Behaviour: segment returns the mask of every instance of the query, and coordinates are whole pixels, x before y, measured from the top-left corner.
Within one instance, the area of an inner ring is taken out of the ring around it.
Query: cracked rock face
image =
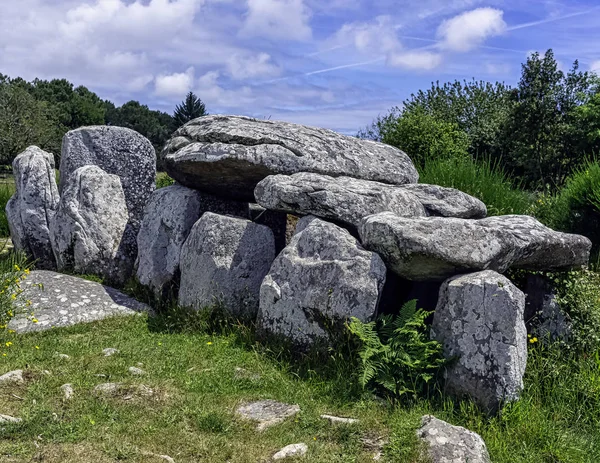
[[[417,432],[417,436],[426,444],[428,456],[432,463],[491,463],[490,457],[483,439],[477,434],[465,428],[459,426],[455,426],[429,415],[422,417],[422,425]]]
[[[515,215],[494,217],[478,220],[434,217],[418,218],[403,218],[389,212],[385,212],[367,217],[362,221],[359,232],[363,245],[381,256],[392,271],[403,278],[416,281],[441,280],[457,274],[488,269],[503,272],[512,267],[533,270],[562,270],[580,267],[587,264],[592,243],[583,236],[553,231],[532,217]]]
[[[268,227],[254,223],[248,220],[206,212],[193,227],[181,251],[181,280],[179,294],[179,304],[183,307],[199,308],[222,304],[224,309],[237,316],[244,318],[255,318],[259,305],[259,293],[262,281],[269,269],[275,257],[275,242],[273,233]]]
[[[131,248],[122,243],[129,219],[124,193],[118,176],[108,174],[96,166],[86,166],[76,169],[63,187],[63,191],[59,206],[50,226],[52,243],[59,270],[70,270],[82,274],[92,274],[101,275],[111,282],[124,283],[132,272],[135,256],[131,254]]]
[[[6,205],[6,212],[13,244],[17,250],[25,253],[35,261],[38,268],[51,270],[56,269],[56,262],[51,247],[49,225],[56,212],[59,202],[59,195],[55,177],[55,164],[53,155],[44,151],[32,145],[13,160],[13,170],[15,178],[16,192]]]
[[[365,250],[349,232],[333,224],[308,216],[299,221],[296,233],[291,242],[275,260],[261,287],[260,296],[260,309],[257,324],[263,332],[284,336],[301,345],[308,345],[317,340],[330,340],[330,331],[337,329],[352,316],[366,322],[376,315],[379,299],[385,282],[386,268],[379,255]]]
[[[448,280],[442,286],[431,329],[431,338],[441,342],[445,358],[458,358],[446,368],[446,389],[457,397],[469,396],[485,410],[495,412],[502,403],[517,400],[523,387],[523,377],[527,361],[527,332],[524,321],[525,295],[505,277],[493,271],[484,271],[477,273],[455,277]]]
[[[478,219],[485,218],[487,214],[487,208],[483,202],[476,198],[456,189],[426,184],[406,184],[401,188],[415,195],[425,208],[430,216],[435,216],[450,217],[470,219]]]
[[[137,239],[138,246],[137,277],[141,284],[148,286],[159,296],[174,283],[178,283],[180,256],[182,245],[188,237],[192,227],[205,212],[211,212],[243,216],[248,214],[248,204],[224,200],[178,185],[173,185],[155,191],[149,200]]]
[[[195,119],[176,131],[163,152],[167,172],[182,185],[231,198],[252,201],[254,189],[259,182],[269,175],[311,172],[334,176],[346,176],[392,184],[417,183],[418,174],[410,158],[403,152],[391,146],[346,136],[329,130],[276,121],[261,120],[238,116],[213,115]]]

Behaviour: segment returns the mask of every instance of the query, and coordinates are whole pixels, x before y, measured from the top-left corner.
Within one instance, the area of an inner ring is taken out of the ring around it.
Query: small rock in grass
[[[105,357],[108,357],[116,354],[120,352],[117,349],[113,348],[106,348],[102,351]]]
[[[74,390],[71,384],[63,384],[60,389],[63,391],[64,397],[65,400],[69,400],[73,397],[74,393]]]
[[[147,373],[143,370],[137,367],[132,367],[134,366],[130,367],[129,368],[128,370],[132,375],[137,376],[142,376],[146,374]]]
[[[142,455],[154,458],[161,459],[169,463],[175,463],[175,460],[171,457],[167,455],[163,455],[157,454],[150,452],[142,452]]]
[[[257,381],[261,379],[261,375],[260,374],[251,372],[243,368],[237,367],[235,369],[234,379],[239,380],[246,380]]]
[[[235,412],[244,419],[258,421],[257,430],[262,431],[274,425],[281,423],[287,418],[297,414],[300,410],[300,406],[281,403],[270,399],[260,401],[242,404]]]
[[[359,420],[358,419],[348,418],[339,417],[328,415],[321,415],[320,417],[329,421],[333,424],[354,424],[359,422]]]
[[[62,360],[69,360],[71,357],[69,355],[65,354],[62,354],[57,352],[53,355],[56,357]]]
[[[97,395],[101,395],[110,396],[115,395],[122,386],[122,383],[104,383],[96,386],[93,391]]]
[[[122,394],[122,400],[130,400],[137,396],[140,397],[149,397],[154,395],[154,391],[149,387],[145,385],[126,385],[122,383],[104,383],[96,386],[93,391],[96,396],[115,397]]]
[[[11,416],[5,415],[1,415],[0,413],[0,423],[18,423],[22,422],[22,419],[20,418],[16,418]]]
[[[273,460],[281,460],[289,457],[302,456],[306,454],[308,450],[308,446],[304,443],[295,444],[289,445],[283,448],[274,455],[273,456]]]
[[[0,377],[0,385],[15,384],[23,384],[24,382],[23,374],[23,370],[15,370],[7,373],[1,376]]]

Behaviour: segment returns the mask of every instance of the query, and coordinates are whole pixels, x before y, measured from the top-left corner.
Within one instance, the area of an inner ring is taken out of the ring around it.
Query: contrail
[[[512,31],[532,27],[562,20],[580,16],[588,14],[600,8],[600,6],[597,6],[590,9],[569,14],[562,16],[535,21],[521,24],[513,26],[508,28],[507,31]]]
[[[370,64],[373,64],[377,62],[385,60],[385,57],[380,57],[376,59],[363,62],[356,63],[344,65],[323,69],[302,74],[302,76],[309,76],[333,71],[346,68],[357,67]]]

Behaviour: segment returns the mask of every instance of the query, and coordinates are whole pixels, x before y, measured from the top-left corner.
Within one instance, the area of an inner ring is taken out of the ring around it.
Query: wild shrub
[[[157,172],[156,183],[156,188],[158,189],[173,185],[175,180],[171,178],[167,173],[163,172],[159,172],[158,174]]]
[[[9,200],[12,196],[15,190],[14,184],[12,183],[0,183],[0,237],[8,237],[10,234],[5,208]]]
[[[406,398],[414,398],[427,391],[430,384],[446,361],[442,355],[442,347],[437,341],[429,340],[428,327],[425,320],[431,314],[421,309],[417,310],[417,301],[413,300],[405,304],[397,315],[385,315],[370,323],[364,323],[353,317],[349,326],[350,332],[357,337],[360,343],[358,354],[361,360],[360,384],[364,387],[373,386],[386,392],[395,400]]]
[[[18,296],[22,293],[21,282],[26,278],[29,273],[28,265],[26,257],[19,253],[11,253],[6,256],[0,258],[0,331],[6,328],[10,319],[14,317],[17,311],[22,309],[18,305],[22,303],[26,306],[30,305],[30,302],[24,302],[18,301]]]

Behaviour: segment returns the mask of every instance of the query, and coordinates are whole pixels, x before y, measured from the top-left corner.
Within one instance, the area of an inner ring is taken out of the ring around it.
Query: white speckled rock
[[[65,400],[70,400],[73,398],[74,394],[74,389],[72,385],[73,384],[63,384],[60,389],[63,393],[63,396]]]
[[[23,374],[23,370],[15,370],[6,373],[0,376],[0,385],[15,384],[23,384],[24,382]]]
[[[56,269],[56,262],[53,254],[50,240],[49,223],[56,212],[59,202],[59,195],[55,177],[55,165],[53,155],[44,151],[37,147],[31,146],[15,158],[12,164],[15,177],[16,192],[6,205],[6,212],[12,240],[16,250],[22,251],[36,261],[36,267],[44,269]]]
[[[431,416],[427,415],[422,417],[422,426],[417,432],[417,436],[426,444],[427,450],[427,455],[432,463],[491,463],[489,455],[484,441],[479,435],[463,427],[455,426]]]
[[[359,233],[364,246],[380,255],[392,271],[403,278],[420,281],[442,280],[456,274],[488,269],[504,272],[511,267],[535,270],[552,270],[576,268],[587,264],[592,243],[584,236],[555,232],[529,216],[502,216],[476,220],[434,217],[418,218],[404,218],[388,212],[365,217],[359,228]]]
[[[281,460],[292,457],[300,457],[305,455],[308,451],[308,446],[304,443],[299,443],[297,444],[292,444],[285,447],[273,455],[272,459],[275,461]]]
[[[23,422],[21,418],[16,418],[8,415],[4,415],[0,414],[0,424],[6,423],[10,423],[14,424]]]
[[[94,274],[104,276],[109,282],[124,283],[132,273],[135,257],[126,252],[132,250],[122,242],[129,218],[124,194],[119,176],[108,174],[96,166],[85,166],[75,171],[64,186],[59,208],[51,223],[50,229],[53,246],[59,270],[73,270],[81,274]]]
[[[487,208],[482,201],[459,190],[452,188],[447,188],[435,185],[423,184],[409,184],[401,186],[402,189],[415,195],[425,208],[429,215],[436,216],[461,218],[470,219],[480,219],[486,217],[487,213]]]
[[[342,135],[333,131],[277,121],[260,120],[239,116],[212,115],[195,119],[177,130],[163,151],[167,172],[181,184],[222,196],[252,201],[254,189],[258,183],[268,175],[310,172],[334,176],[346,176],[394,184],[417,183],[418,174],[410,158],[403,152],[391,146]]]
[[[178,185],[173,185],[155,191],[148,202],[137,239],[138,245],[137,276],[140,283],[150,287],[157,295],[161,295],[174,284],[178,284],[180,256],[181,248],[188,236],[192,227],[203,214],[208,211],[218,213],[244,216],[248,216],[248,204],[239,202],[222,200],[207,194]]]
[[[450,364],[446,370],[446,389],[456,397],[469,396],[484,409],[494,413],[502,403],[517,400],[523,387],[523,381],[527,360],[527,333],[524,320],[525,295],[505,277],[493,271],[484,271],[477,273],[455,277],[448,280],[442,286],[431,329],[431,337],[441,343],[445,358],[457,358],[456,362]]]
[[[425,209],[415,196],[399,187],[382,183],[345,177],[332,177],[324,175],[307,173],[299,173],[292,175],[276,175],[267,177],[258,184],[254,193],[258,203],[267,209],[300,215],[311,215],[336,221],[356,228],[364,217],[380,212],[389,211],[403,217],[423,217],[427,215]]]
[[[308,216],[299,221],[296,234],[290,243],[275,260],[261,287],[260,296],[260,308],[257,324],[261,331],[287,337],[298,344],[308,345],[317,340],[330,340],[329,330],[337,329],[351,317],[355,317],[366,323],[376,315],[379,299],[385,282],[386,268],[379,255],[365,250],[349,232],[333,224]]]
[[[193,227],[181,251],[181,280],[179,294],[179,304],[184,307],[202,308],[221,303],[225,309],[236,316],[254,319],[258,310],[260,286],[275,257],[275,243],[272,231],[266,226],[256,224],[248,220],[206,212]]]

